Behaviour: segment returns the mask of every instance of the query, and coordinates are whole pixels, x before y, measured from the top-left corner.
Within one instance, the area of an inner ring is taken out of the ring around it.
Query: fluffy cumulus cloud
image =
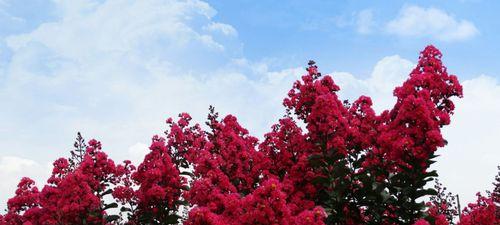
[[[473,79],[462,81],[464,89],[464,98],[456,102],[456,112],[452,120],[452,125],[444,130],[444,134],[449,143],[440,153],[441,156],[435,168],[439,171],[442,182],[448,184],[450,190],[458,193],[466,200],[471,201],[477,191],[491,190],[493,179],[497,172],[500,156],[496,142],[500,133],[500,105],[497,103],[500,98],[500,83],[495,77],[481,75]]]
[[[166,127],[164,120],[181,112],[190,112],[195,121],[203,124],[209,105],[214,105],[221,114],[236,114],[243,125],[259,138],[285,112],[280,102],[292,84],[304,71],[301,67],[272,71],[266,64],[247,60],[242,53],[236,29],[223,21],[215,21],[216,10],[202,1],[148,0],[137,1],[115,0],[100,1],[80,0],[76,1],[53,1],[56,17],[28,31],[0,39],[0,52],[7,52],[0,64],[0,125],[0,208],[4,208],[6,199],[11,196],[20,176],[31,176],[40,183],[47,178],[50,162],[61,156],[67,156],[77,131],[81,131],[87,139],[93,137],[102,141],[104,149],[117,161],[128,158],[138,163],[146,152],[152,134],[161,134]],[[454,124],[445,131],[450,145],[442,151],[443,156],[438,166],[451,189],[472,198],[474,191],[486,189],[495,171],[492,135],[499,133],[500,122],[493,116],[500,114],[500,109],[489,101],[500,98],[499,83],[486,76],[464,82],[466,97],[459,102]],[[342,88],[340,97],[352,99],[364,94],[374,97],[377,112],[393,105],[392,88],[404,80],[415,63],[397,56],[390,56],[381,59],[374,67],[371,75],[365,80],[346,72],[333,72],[334,79]],[[369,22],[371,13],[363,16]],[[488,174],[476,175],[488,170]],[[475,181],[474,186],[469,185],[471,180]]]
[[[135,165],[139,165],[142,161],[142,159],[149,151],[149,147],[147,144],[140,142],[138,142],[133,145],[129,147],[128,152],[129,155],[133,164]]]
[[[344,99],[354,99],[362,95],[371,96],[374,100],[374,107],[377,112],[382,112],[383,110],[388,109],[395,103],[395,98],[392,96],[392,92],[395,87],[401,84],[407,77],[409,72],[412,70],[415,65],[414,63],[397,55],[385,57],[378,61],[374,67],[370,76],[366,79],[359,79],[354,75],[347,72],[333,72],[334,79],[341,88],[339,95]]]
[[[5,156],[7,157],[2,157],[0,160],[0,171],[7,173],[12,173],[19,172],[23,171],[25,167],[31,167],[37,164],[36,162],[32,160],[15,157],[9,156]]]
[[[4,209],[8,197],[12,195],[15,191],[17,184],[22,177],[32,177],[36,182],[40,183],[44,181],[49,174],[51,169],[48,164],[41,164],[33,160],[14,156],[0,156],[0,201],[2,201],[0,204],[0,209]]]
[[[398,16],[386,24],[387,32],[400,36],[415,37],[427,37],[443,41],[460,41],[472,38],[478,34],[479,32],[473,23],[464,19],[457,19],[452,15],[439,9],[430,7],[431,8],[425,8],[417,6],[404,6],[400,11]]]

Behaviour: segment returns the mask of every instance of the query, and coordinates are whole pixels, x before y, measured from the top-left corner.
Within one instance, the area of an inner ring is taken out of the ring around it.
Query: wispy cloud
[[[213,22],[205,26],[204,27],[205,30],[213,32],[220,32],[225,35],[230,36],[237,36],[238,33],[237,32],[231,25],[217,22]]]
[[[375,24],[373,16],[373,11],[370,9],[366,9],[357,13],[356,28],[357,32],[362,34],[366,34],[371,33]]]
[[[461,41],[469,39],[479,34],[479,31],[473,23],[464,19],[458,19],[446,12],[436,8],[431,7],[429,8],[425,8],[417,6],[404,6],[400,11],[398,16],[386,24],[386,29],[388,33],[404,37],[428,37],[434,39],[445,41]]]

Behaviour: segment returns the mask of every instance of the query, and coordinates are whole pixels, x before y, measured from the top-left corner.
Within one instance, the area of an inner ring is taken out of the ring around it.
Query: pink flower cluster
[[[75,169],[71,169],[67,159],[61,158],[55,161],[52,176],[48,179],[47,183],[41,191],[36,188],[34,182],[28,178],[23,178],[19,184],[15,196],[8,201],[8,211],[3,219],[5,224],[45,224],[49,225],[56,224],[82,224],[83,221],[88,224],[106,224],[106,206],[102,199],[109,191],[109,186],[116,183],[116,177],[119,176],[115,164],[101,149],[101,144],[95,140],[91,140],[87,148],[80,165]]]

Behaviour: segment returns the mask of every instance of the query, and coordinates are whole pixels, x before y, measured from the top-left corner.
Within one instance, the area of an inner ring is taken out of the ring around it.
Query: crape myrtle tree
[[[500,217],[500,166],[498,166],[498,173],[495,177],[495,181],[493,183],[494,187],[492,192],[488,193],[493,202],[497,207],[496,208],[496,216],[499,217]]]
[[[450,220],[450,224],[454,224],[456,217],[459,216],[459,211],[460,213],[458,202],[459,201],[458,196],[451,193],[452,192],[447,192],[447,188],[441,183],[436,178],[435,181],[434,188],[438,194],[430,196],[430,200],[427,204],[432,207],[431,209],[441,215],[444,215],[449,222]]]
[[[372,100],[364,95],[352,102],[339,100],[337,93],[340,89],[331,76],[321,74],[313,61],[309,62],[306,74],[296,81],[283,102],[287,112],[260,141],[241,126],[234,115],[220,116],[211,106],[205,127],[192,123],[190,115],[182,112],[177,119],[167,118],[168,129],[163,136],[153,136],[149,152],[137,167],[126,161],[116,165],[103,151],[100,142],[93,140],[86,143],[79,133],[70,157],[55,160],[52,175],[40,191],[30,178],[22,178],[14,197],[8,200],[6,213],[0,216],[0,225],[37,224],[176,224],[199,225],[275,224],[294,225],[360,225],[365,224],[400,225],[449,225],[457,213],[450,197],[440,185],[430,189],[427,184],[437,177],[437,173],[429,168],[437,157],[436,150],[446,144],[440,129],[449,123],[454,109],[453,98],[462,96],[462,88],[455,75],[450,75],[442,64],[440,51],[431,45],[421,52],[418,63],[405,82],[394,90],[396,102],[393,108],[378,114],[372,109]],[[498,191],[499,181],[497,176],[496,187],[488,197],[478,195],[478,201],[465,207],[458,225],[474,224],[498,225],[500,221],[498,213]]]

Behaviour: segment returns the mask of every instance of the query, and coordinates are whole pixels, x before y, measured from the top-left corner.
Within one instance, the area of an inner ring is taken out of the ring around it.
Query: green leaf
[[[322,165],[323,164],[324,164],[322,160],[322,155],[318,154],[313,154],[308,157],[308,158],[310,165],[314,167],[318,167]]]
[[[133,211],[129,208],[122,206],[120,209],[121,212],[131,212]]]
[[[192,172],[186,171],[184,171],[179,174],[181,175],[185,175],[189,176],[194,177],[194,174]]]
[[[313,184],[322,184],[324,186],[328,186],[328,185],[330,182],[328,178],[327,177],[319,176],[317,177],[315,177],[312,181]]]
[[[106,210],[112,208],[117,208],[118,206],[118,204],[116,203],[109,203],[111,204],[106,204],[103,209],[104,210]]]
[[[186,200],[178,200],[177,199],[176,204],[179,205],[189,206],[189,202]]]
[[[121,217],[117,215],[108,215],[107,217],[106,215],[106,220],[107,222],[111,222],[119,220]]]
[[[166,224],[177,224],[179,219],[181,218],[181,217],[175,214],[171,214],[173,215],[169,215],[166,220],[166,222],[165,220]]]
[[[430,177],[438,177],[438,174],[436,170],[435,170],[428,172],[424,174],[424,177],[427,177],[425,178]]]
[[[112,189],[108,189],[99,195],[101,196],[101,197],[106,195],[114,193],[113,192],[113,190]]]
[[[385,202],[391,197],[389,193],[386,191],[382,191],[380,194],[382,198],[383,202]]]
[[[421,190],[417,190],[416,193],[416,198],[419,198],[423,196],[430,195],[436,195],[438,194],[436,190],[431,188],[428,189]]]

